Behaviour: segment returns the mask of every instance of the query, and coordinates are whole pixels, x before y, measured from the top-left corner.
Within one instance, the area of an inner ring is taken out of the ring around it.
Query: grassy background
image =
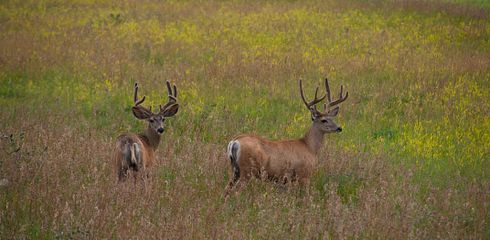
[[[0,188],[0,238],[235,238],[490,238],[490,23],[489,4],[485,1],[230,1],[80,1],[1,1],[0,6],[0,153],[0,179],[7,179],[11,184]],[[230,167],[225,155],[226,143],[237,133],[256,133],[271,139],[300,138],[310,125],[309,115],[300,101],[297,79],[304,79],[309,95],[327,75],[335,92],[344,83],[351,96],[343,103],[338,121],[345,130],[340,134],[327,135],[309,191],[293,187],[285,190],[268,183],[253,181],[243,192],[224,203],[222,192],[229,178]],[[130,111],[132,87],[136,80],[141,84],[141,93],[148,96],[147,104],[156,106],[166,100],[165,80],[172,80],[180,90],[181,111],[171,120],[158,152],[156,175],[145,189],[131,184],[118,185],[109,158],[115,138],[123,132],[143,130],[146,124],[134,119]]]

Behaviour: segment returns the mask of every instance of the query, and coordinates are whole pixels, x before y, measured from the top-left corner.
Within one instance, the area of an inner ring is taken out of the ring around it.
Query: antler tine
[[[304,96],[304,94],[302,86],[302,81],[300,78],[299,82],[300,90],[300,94],[303,101],[305,105],[309,108],[308,104]]]
[[[140,100],[138,100],[137,91],[138,93],[138,87],[139,89],[138,83],[135,83],[134,92],[134,104],[135,102],[134,106],[137,106],[144,102],[146,98],[146,96],[142,96],[144,97]]]
[[[171,85],[169,81],[166,81],[166,84],[169,97],[171,94],[172,96],[172,89]]]
[[[331,96],[328,80],[328,78],[325,78],[325,85],[327,98],[328,102],[331,102]]]
[[[336,100],[332,102],[329,102],[328,107],[331,107],[336,105],[346,100],[348,96],[348,92],[347,91],[344,97],[343,94],[343,85],[341,85],[341,89],[339,99]]]
[[[325,78],[325,86],[327,94],[328,100],[328,102],[324,104],[324,111],[328,111],[329,108],[333,106],[337,105],[346,100],[348,96],[348,92],[345,93],[345,97],[343,94],[343,89],[344,91],[343,85],[341,85],[340,90],[340,94],[338,99],[334,101],[331,100],[331,96],[330,89],[328,81],[328,78]]]
[[[169,94],[169,101],[177,102],[177,89],[176,85],[173,85],[173,94],[171,91]]]
[[[168,94],[169,99],[167,103],[164,106],[160,105],[160,112],[162,112],[168,107],[176,103],[177,101],[177,89],[176,85],[173,85],[173,90],[172,92],[172,87],[169,81],[166,81],[166,83]]]
[[[172,91],[172,87],[169,81],[166,81],[167,89],[168,93],[169,101],[175,101],[176,103],[177,99],[177,89],[176,85],[173,85],[173,89]]]
[[[320,102],[324,99],[325,99],[326,95],[322,96],[324,97],[318,98],[317,99],[317,94],[319,89],[317,86],[315,93],[315,98],[314,100],[310,102],[310,106],[313,106]]]
[[[323,100],[327,96],[324,96],[320,98],[318,98],[318,92],[319,88],[317,86],[315,93],[315,98],[311,102],[307,102],[307,100],[305,98],[302,85],[302,80],[300,80],[300,91],[301,97],[303,101],[309,110],[312,110],[312,107]],[[313,110],[316,110],[316,108],[313,108]]]

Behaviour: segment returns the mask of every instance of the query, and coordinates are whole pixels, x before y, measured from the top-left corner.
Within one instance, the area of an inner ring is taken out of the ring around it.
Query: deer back
[[[147,168],[153,166],[155,163],[155,158],[154,149],[151,148],[146,140],[137,134],[128,133],[118,136],[113,156],[117,169],[123,169],[123,168],[139,170],[141,168]]]
[[[240,169],[246,174],[256,175],[259,174],[265,174],[270,177],[280,179],[289,175],[298,175],[298,177],[306,177],[312,172],[316,161],[315,155],[310,151],[304,142],[296,140],[276,141],[270,141],[255,135],[242,135],[235,138],[235,141],[238,141],[240,145],[240,152],[238,162]]]

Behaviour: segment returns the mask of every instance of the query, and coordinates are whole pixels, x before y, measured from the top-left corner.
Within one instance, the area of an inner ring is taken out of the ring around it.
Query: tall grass
[[[148,1],[82,1],[5,1],[0,4],[0,135],[0,179],[8,179],[9,185],[0,187],[0,238],[363,238],[490,238],[489,214],[490,190],[490,84],[490,25],[488,8],[466,3],[391,1],[305,1],[250,2]],[[222,192],[229,178],[230,167],[224,153],[228,141],[237,133],[256,133],[271,139],[298,138],[304,134],[311,121],[299,98],[297,79],[303,79],[308,90],[320,84],[327,75],[335,91],[343,83],[351,94],[343,104],[338,121],[345,131],[328,136],[310,186],[306,190],[294,186],[285,189],[266,182],[252,181],[243,192],[224,203]],[[146,124],[133,118],[130,110],[132,87],[137,80],[150,105],[156,106],[166,100],[164,80],[170,80],[178,86],[181,109],[175,118],[169,120],[169,128],[157,153],[158,165],[148,186],[117,183],[109,157],[116,136],[124,132],[142,130]]]

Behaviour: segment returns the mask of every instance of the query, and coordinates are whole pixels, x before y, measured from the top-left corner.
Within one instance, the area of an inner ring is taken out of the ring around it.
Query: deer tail
[[[240,149],[240,144],[238,140],[233,140],[229,142],[228,147],[227,154],[230,160],[233,172],[233,181],[237,181],[240,177],[240,171],[238,163],[239,159]]]

